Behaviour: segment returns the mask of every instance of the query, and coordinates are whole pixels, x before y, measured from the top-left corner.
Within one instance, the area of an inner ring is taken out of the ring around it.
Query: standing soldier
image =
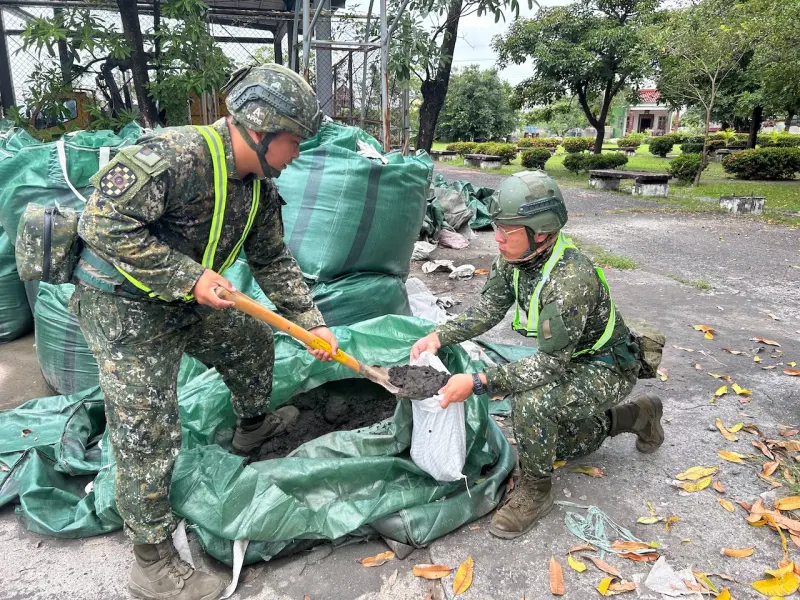
[[[134,146],[125,148],[92,179],[96,190],[87,203],[78,228],[85,245],[76,273],[79,285],[70,303],[100,368],[100,384],[105,397],[107,423],[116,461],[116,506],[134,543],[135,562],[128,585],[132,595],[146,599],[213,600],[224,590],[221,579],[195,570],[178,557],[170,537],[177,523],[170,506],[169,493],[173,465],[182,443],[176,387],[181,356],[185,352],[218,369],[230,392],[237,423],[232,444],[237,453],[248,456],[268,439],[286,431],[300,415],[294,406],[270,410],[274,353],[272,329],[229,308],[234,304],[217,297],[214,288],[234,289],[222,275],[244,248],[257,283],[287,317],[329,342],[335,354],[338,344],[314,304],[297,264],[282,240],[281,199],[273,179],[299,154],[299,142],[317,133],[322,115],[313,90],[299,75],[277,64],[237,70],[223,90],[230,115],[207,127],[171,127],[146,135]],[[319,360],[330,360],[330,354],[309,349]]]
[[[522,477],[491,521],[490,533],[509,540],[522,535],[553,508],[552,477],[553,461],[586,455],[596,450],[607,437],[627,432],[637,434],[636,449],[646,453],[655,451],[663,441],[661,400],[644,396],[632,403],[616,406],[634,389],[640,365],[630,333],[613,302],[602,269],[595,269],[590,261],[561,231],[568,217],[559,186],[542,171],[519,173],[504,180],[489,204],[494,218],[495,238],[501,255],[494,262],[478,304],[415,343],[410,356],[416,359],[423,350],[435,352],[442,346],[459,343],[484,333],[501,321],[513,303],[517,305],[513,328],[526,337],[537,337],[537,354],[472,375],[454,375],[443,390],[442,405],[463,401],[471,394],[513,395],[513,422]],[[528,317],[522,324],[520,307]]]

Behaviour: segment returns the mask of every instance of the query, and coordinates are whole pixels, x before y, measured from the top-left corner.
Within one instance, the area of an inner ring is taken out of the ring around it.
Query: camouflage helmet
[[[542,171],[523,171],[506,178],[492,196],[488,207],[495,223],[499,225],[524,226],[534,233],[552,234],[558,232],[567,222],[567,212],[560,189],[553,179]]]
[[[236,70],[222,89],[229,112],[237,122],[252,131],[274,134],[285,131],[304,139],[314,136],[319,129],[322,115],[318,101],[312,88],[300,75],[289,69],[276,63],[259,66],[246,67]]]

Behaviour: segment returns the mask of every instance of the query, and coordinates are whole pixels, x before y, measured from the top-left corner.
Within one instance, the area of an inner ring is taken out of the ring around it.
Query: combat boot
[[[170,538],[158,544],[134,544],[135,563],[131,573],[128,588],[134,597],[150,600],[168,599],[173,600],[217,600],[224,590],[224,582],[216,576],[196,570],[180,558]]]
[[[611,437],[624,433],[633,433],[637,435],[636,447],[639,452],[646,453],[651,453],[658,449],[664,440],[664,433],[661,423],[663,412],[662,401],[656,396],[642,396],[635,401],[615,407],[609,410],[611,421],[611,429],[609,433]]]
[[[251,425],[237,425],[232,444],[234,451],[241,456],[247,456],[257,450],[269,439],[286,432],[299,420],[300,412],[295,406],[285,406],[267,414],[262,422]]]
[[[489,529],[490,533],[497,537],[505,539],[514,539],[524,534],[531,529],[534,524],[552,510],[554,503],[552,492],[552,477],[533,479],[523,475],[507,498],[504,504],[493,516]]]

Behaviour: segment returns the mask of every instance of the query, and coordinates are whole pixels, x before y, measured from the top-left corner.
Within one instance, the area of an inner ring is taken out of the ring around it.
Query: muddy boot
[[[260,448],[268,439],[282,434],[289,430],[299,419],[300,412],[295,406],[285,406],[267,414],[261,422],[249,425],[245,424],[237,425],[232,444],[236,454],[247,456]]]
[[[611,427],[609,434],[612,437],[622,433],[633,433],[637,435],[636,447],[639,452],[646,453],[651,453],[658,449],[664,440],[664,433],[661,423],[663,413],[662,402],[657,396],[642,396],[633,402],[621,405],[610,409]]]
[[[180,558],[170,539],[158,544],[134,544],[135,563],[130,576],[128,588],[132,595],[138,598],[153,600],[169,599],[174,600],[217,600],[224,590],[224,583],[218,577],[195,570]]]
[[[504,505],[493,516],[489,529],[490,533],[497,537],[505,539],[514,539],[526,533],[541,518],[548,514],[554,506],[554,501],[551,489],[552,485],[551,477],[533,479],[523,475],[515,487],[508,496]]]

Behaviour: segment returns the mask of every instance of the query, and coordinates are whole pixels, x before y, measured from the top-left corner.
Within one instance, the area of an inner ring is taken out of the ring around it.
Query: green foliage
[[[769,180],[792,179],[800,169],[800,148],[761,148],[736,152],[724,158],[722,164],[725,171],[740,179],[758,179]]]
[[[775,132],[768,134],[757,135],[757,143],[761,148],[776,147],[780,148],[795,147],[800,147],[800,135],[796,134],[790,134],[783,132]]]
[[[617,146],[621,148],[637,148],[643,143],[639,140],[631,137],[623,137],[617,141]]]
[[[511,164],[509,163],[517,157],[517,148],[515,144],[500,143],[494,142],[484,142],[477,145],[473,153],[500,156],[503,160],[503,164]]]
[[[672,149],[675,144],[675,138],[671,135],[667,135],[663,136],[655,137],[650,141],[649,150],[651,154],[664,158]]]
[[[698,143],[696,142],[685,142],[681,144],[681,149],[682,153],[687,154],[700,154],[703,152],[704,144],[702,141]]]
[[[516,143],[517,147],[522,148],[531,148],[535,147],[534,138],[521,138]]]
[[[559,145],[561,143],[559,139],[555,138],[534,138],[533,146],[539,148],[556,149]]]
[[[450,151],[454,151],[463,157],[466,154],[470,154],[475,153],[478,143],[474,142],[452,142],[446,146],[446,150]]]
[[[687,184],[693,182],[698,173],[706,169],[709,165],[701,160],[700,153],[683,153],[669,162],[669,170],[670,174],[681,182]]]
[[[521,164],[528,169],[537,169],[544,170],[546,162],[552,157],[550,151],[545,148],[534,148],[532,149],[523,151],[521,157]]]
[[[524,112],[522,116],[524,123],[528,125],[536,125],[562,136],[571,129],[588,127],[589,123],[583,110],[580,106],[576,97],[566,97],[558,100],[542,108],[536,108]]]
[[[587,171],[595,169],[614,169],[628,164],[628,159],[624,154],[616,152],[611,153],[595,154],[568,154],[564,159],[564,168],[577,174],[582,171]]]
[[[575,138],[565,138],[562,142],[563,147],[567,153],[579,153],[588,150],[592,147],[592,138]]]
[[[476,139],[495,139],[505,137],[515,129],[518,121],[516,113],[510,108],[509,99],[511,92],[510,86],[499,78],[496,69],[482,70],[477,66],[473,65],[451,75],[450,81],[445,101],[437,123],[437,135],[441,140]]]
[[[727,144],[726,140],[722,139],[709,139],[707,145],[707,152],[713,152],[720,149],[725,148]]]
[[[622,139],[629,140],[639,142],[639,145],[649,143],[651,137],[649,133],[641,132],[630,132]]]

